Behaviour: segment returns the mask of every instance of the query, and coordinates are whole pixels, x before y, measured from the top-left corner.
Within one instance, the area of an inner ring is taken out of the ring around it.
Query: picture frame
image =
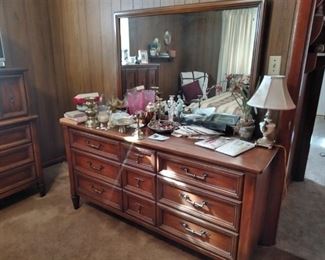
[[[146,50],[138,50],[138,57],[140,61],[141,59],[141,63],[146,64],[148,64],[148,51]]]

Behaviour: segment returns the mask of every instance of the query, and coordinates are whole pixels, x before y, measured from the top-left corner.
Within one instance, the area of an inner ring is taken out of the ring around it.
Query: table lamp
[[[279,75],[265,75],[258,89],[247,103],[250,106],[260,108],[267,109],[267,113],[265,115],[264,121],[260,122],[260,129],[263,135],[263,137],[257,140],[255,144],[271,149],[274,143],[275,135],[276,124],[272,122],[271,115],[271,110],[291,110],[296,107],[291,98],[287,88],[287,85],[285,76]]]

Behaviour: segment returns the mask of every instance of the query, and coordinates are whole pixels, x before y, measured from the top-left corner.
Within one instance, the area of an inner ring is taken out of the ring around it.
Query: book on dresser
[[[1,199],[36,184],[38,186],[41,196],[45,195],[45,190],[42,171],[36,126],[37,115],[30,115],[29,107],[28,89],[24,77],[25,69],[15,68],[10,68],[6,69],[0,69],[0,199]]]

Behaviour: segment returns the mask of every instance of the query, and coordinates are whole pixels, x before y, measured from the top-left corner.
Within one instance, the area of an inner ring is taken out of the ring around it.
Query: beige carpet
[[[203,257],[195,254],[189,250],[128,222],[86,203],[82,202],[80,209],[74,210],[70,199],[69,186],[66,163],[61,163],[45,169],[45,173],[48,192],[46,196],[41,199],[34,190],[23,192],[2,201],[0,199],[0,259],[8,260],[13,259],[17,260],[22,259],[38,260],[57,259],[142,259],[157,259],[161,260],[182,259],[198,259]],[[273,247],[269,248],[259,248],[254,256],[254,259],[266,259],[289,260],[298,258],[284,251]]]

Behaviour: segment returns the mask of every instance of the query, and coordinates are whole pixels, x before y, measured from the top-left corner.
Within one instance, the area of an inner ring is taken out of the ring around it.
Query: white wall
[[[325,72],[324,74],[323,81],[321,89],[321,91],[319,99],[318,107],[317,111],[317,115],[325,115]]]

